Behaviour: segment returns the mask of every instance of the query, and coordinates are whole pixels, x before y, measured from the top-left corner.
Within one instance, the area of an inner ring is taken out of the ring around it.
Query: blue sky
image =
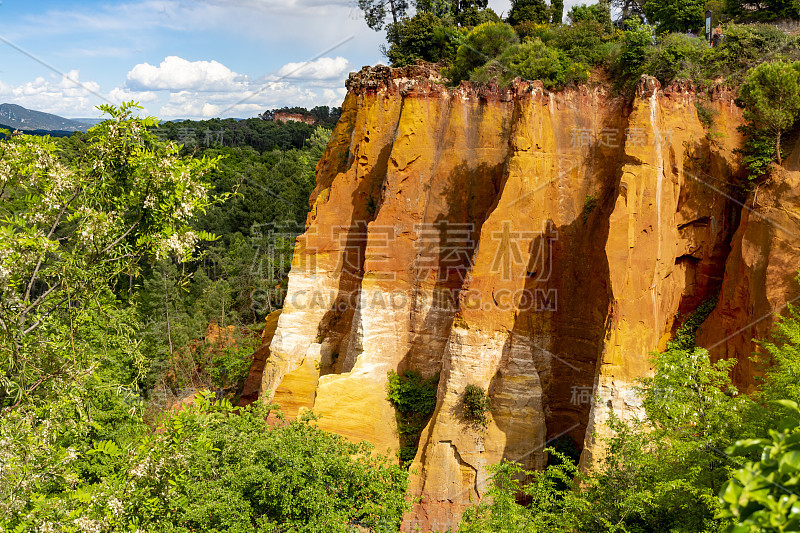
[[[344,81],[350,71],[385,60],[379,50],[385,34],[368,29],[354,0],[142,0],[112,1],[0,0],[0,102],[14,103],[72,118],[99,116],[95,106],[104,99],[116,103],[125,100],[139,100],[148,113],[164,118],[250,117],[270,108],[289,106],[340,105],[344,95]],[[490,0],[489,5],[499,13],[508,11],[509,0]]]

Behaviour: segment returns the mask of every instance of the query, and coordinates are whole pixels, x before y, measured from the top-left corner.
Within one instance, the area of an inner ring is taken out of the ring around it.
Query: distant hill
[[[30,110],[18,105],[5,103],[0,105],[0,124],[3,124],[11,129],[16,129],[24,131],[44,131],[63,132],[86,131],[93,125],[79,121],[68,119],[55,115],[38,111]]]

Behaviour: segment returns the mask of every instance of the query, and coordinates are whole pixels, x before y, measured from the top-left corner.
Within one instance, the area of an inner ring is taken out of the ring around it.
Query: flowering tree
[[[67,387],[82,370],[92,368],[92,353],[78,349],[82,340],[74,335],[81,325],[114,307],[113,290],[124,275],[133,280],[143,259],[173,254],[182,259],[190,257],[198,239],[211,237],[190,231],[189,223],[195,213],[208,207],[207,187],[200,178],[216,165],[216,160],[179,158],[179,145],[160,143],[148,129],[158,126],[156,118],[137,118],[133,114],[139,107],[131,101],[118,108],[108,105],[99,108],[111,117],[91,130],[82,152],[69,166],[59,159],[55,143],[48,137],[9,134],[0,144],[0,407],[17,404],[28,394],[61,385]]]

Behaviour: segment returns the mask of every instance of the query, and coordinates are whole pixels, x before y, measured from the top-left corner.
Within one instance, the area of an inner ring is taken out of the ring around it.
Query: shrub
[[[795,1],[789,0],[762,0],[755,2],[752,0],[725,0],[725,9],[728,14],[734,16],[738,19],[767,21],[785,18],[797,19],[800,18],[800,7]]]
[[[492,408],[491,400],[485,390],[479,386],[474,384],[470,384],[465,387],[462,400],[464,411],[464,417],[474,424],[484,428],[488,425],[490,419],[489,414]]]
[[[545,23],[538,23],[530,21],[525,21],[513,27],[521,42],[527,39],[538,38],[544,43],[548,43],[554,38],[554,30],[557,28]]]
[[[518,463],[506,462],[488,467],[492,476],[488,491],[489,498],[464,512],[458,533],[510,532],[537,533],[588,531],[584,529],[592,510],[591,504],[581,489],[583,484],[591,482],[590,478],[579,470],[569,457],[549,447],[546,452],[558,459],[557,463],[547,467],[544,471],[526,471]],[[519,501],[525,501],[527,505],[521,505]],[[520,479],[530,480],[523,484]]]
[[[610,3],[606,0],[600,0],[598,3],[590,5],[581,4],[572,6],[567,15],[568,20],[574,25],[578,23],[591,21],[599,23],[603,27],[605,32],[611,32],[613,27],[610,10]]]
[[[218,389],[228,389],[235,388],[244,381],[248,374],[252,363],[252,356],[257,347],[252,343],[242,346],[228,346],[221,350],[213,350],[211,353],[211,360],[207,370],[213,385]]]
[[[571,60],[592,65],[601,65],[608,61],[613,44],[609,42],[610,37],[606,32],[602,24],[594,20],[585,20],[569,25],[564,25],[553,29],[553,38],[549,45],[564,51]]]
[[[672,338],[667,344],[667,349],[690,350],[696,348],[696,332],[717,305],[718,300],[717,296],[713,296],[700,304],[686,319],[676,331]]]
[[[387,398],[395,408],[401,447],[399,453],[401,462],[406,464],[413,460],[416,454],[420,435],[436,407],[439,374],[425,380],[418,371],[407,371],[400,375],[393,371],[389,371],[387,385]]]
[[[712,108],[707,106],[700,100],[695,100],[695,106],[699,120],[707,130],[713,125],[713,123],[716,113]]]
[[[518,38],[512,27],[507,24],[487,22],[476,27],[468,33],[463,42],[458,48],[453,66],[449,71],[452,82],[456,84],[463,80],[468,79],[472,71],[503,53],[509,47],[518,42]]]
[[[472,80],[484,82],[496,76],[500,85],[508,85],[517,76],[530,80],[541,80],[546,89],[552,89],[571,84],[586,82],[589,75],[589,67],[584,63],[577,63],[570,60],[563,51],[548,47],[537,38],[509,48],[497,61],[480,68],[474,74]]]
[[[437,62],[443,59],[451,59],[454,52],[458,29],[445,26],[440,18],[431,13],[421,12],[412,17],[403,19],[387,27],[387,41],[390,45],[385,54],[393,66],[401,66],[412,64],[418,60]]]
[[[540,23],[547,23],[551,21],[552,13],[551,8],[542,0],[512,0],[512,5],[507,18],[508,22],[515,25],[523,22],[530,21]]]
[[[741,126],[740,129],[746,136],[746,140],[742,149],[736,151],[742,155],[742,165],[748,170],[748,181],[754,181],[766,175],[769,171],[770,167],[775,159],[775,140],[769,132],[754,129],[747,126]]]
[[[657,26],[659,32],[684,32],[688,30],[702,28],[704,23],[705,0],[645,0],[642,5],[648,20]]]
[[[707,54],[706,76],[710,78],[724,77],[729,84],[736,85],[742,82],[749,68],[754,66],[768,58],[773,60],[797,57],[798,51],[797,38],[788,36],[773,26],[765,24],[741,25],[731,24],[724,29],[725,38],[719,46],[709,50]]]
[[[686,79],[695,80],[701,78],[703,73],[702,66],[705,52],[709,48],[703,39],[676,33],[668,35],[661,39],[656,46],[648,49],[645,69],[647,73],[657,78],[664,86],[677,79]]]
[[[629,27],[622,35],[619,53],[612,63],[612,73],[618,77],[621,84],[636,82],[644,70],[648,49],[653,43],[653,32],[651,27],[640,23],[635,18],[628,21]]]
[[[765,370],[765,384],[761,389],[761,394],[765,400],[772,401],[782,399],[787,399],[800,402],[800,307],[788,304],[785,316],[779,316],[777,322],[773,327],[769,338],[760,344],[769,356],[769,365]]]
[[[586,223],[588,218],[597,206],[598,200],[597,196],[587,193],[585,198],[583,210],[582,214],[583,222]]]
[[[484,8],[482,9],[476,6],[472,6],[461,10],[457,17],[458,26],[471,28],[487,22],[494,22],[499,23],[503,21],[492,8]]]
[[[795,402],[783,400],[778,403],[790,412],[776,429],[771,429],[767,439],[751,439],[739,441],[727,449],[726,453],[740,456],[757,455],[761,460],[750,461],[735,471],[720,493],[721,517],[733,519],[735,523],[731,530],[737,532],[762,532],[797,531],[800,526],[797,510],[800,500],[797,494],[800,488],[800,408]]]
[[[381,524],[398,526],[406,504],[407,473],[384,458],[374,456],[370,445],[352,443],[316,428],[309,417],[282,427],[272,427],[266,421],[267,409],[259,402],[236,411],[227,401],[212,403],[213,393],[199,394],[197,403],[167,417],[157,435],[142,425],[136,441],[92,440],[86,423],[70,419],[66,403],[42,413],[16,411],[0,419],[0,462],[5,467],[0,480],[0,526],[6,530],[31,531],[40,528],[60,531],[93,530],[102,531],[250,531],[347,532],[356,524],[370,530]],[[88,527],[75,528],[76,519]]]

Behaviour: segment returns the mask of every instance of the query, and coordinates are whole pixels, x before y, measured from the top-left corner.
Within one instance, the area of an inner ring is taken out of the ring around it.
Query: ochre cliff
[[[721,290],[719,307],[705,322],[700,337],[717,357],[739,358],[738,378],[745,385],[752,383],[752,336],[763,333],[771,318],[747,329],[752,316],[775,311],[799,292],[791,280],[798,265],[800,170],[797,154],[787,164],[786,177],[746,197],[735,149],[741,146],[741,113],[725,90],[699,96],[680,84],[662,90],[654,79],[642,79],[632,102],[599,85],[548,93],[539,82],[517,82],[509,89],[468,85],[448,89],[431,67],[374,68],[351,75],[341,117],[318,168],[306,233],[297,240],[286,298],[262,373],[261,396],[278,402],[290,417],[307,408],[322,416],[318,425],[352,439],[373,441],[380,453],[399,448],[394,409],[386,399],[387,371],[417,370],[425,376],[439,375],[436,409],[422,435],[412,469],[412,492],[422,500],[405,519],[405,529],[443,530],[458,522],[462,509],[485,494],[488,466],[509,458],[533,469],[544,465],[546,443],[567,434],[582,450],[585,465],[601,451],[598,445],[611,409],[623,417],[635,414],[640,405],[631,390],[636,378],[647,374],[649,353],[663,346],[682,316]],[[493,404],[489,426],[481,429],[463,418],[462,394],[469,383],[487,389]],[[698,100],[716,116],[710,131],[700,122],[695,104]]]

